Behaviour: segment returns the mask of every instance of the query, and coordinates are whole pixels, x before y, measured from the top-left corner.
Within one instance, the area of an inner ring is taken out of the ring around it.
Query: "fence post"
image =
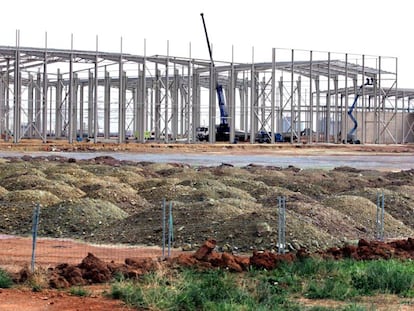
[[[376,223],[376,239],[379,240],[383,241],[384,239],[384,200],[384,193],[377,193],[377,204]]]
[[[283,254],[285,253],[285,249],[286,241],[285,235],[286,227],[285,229],[286,224],[285,220],[286,202],[286,198],[284,197],[278,197],[278,254]]]
[[[162,257],[164,260],[165,256],[165,229],[166,225],[165,221],[166,213],[166,202],[165,198],[163,198],[162,203]]]
[[[35,264],[35,258],[36,248],[38,229],[39,217],[40,211],[40,207],[39,203],[37,203],[34,209],[33,217],[32,230],[32,248],[31,267],[31,271],[34,272]]]
[[[169,205],[169,215],[168,232],[168,257],[172,256],[171,255],[171,245],[173,238],[173,224],[172,207],[172,203],[170,200]]]

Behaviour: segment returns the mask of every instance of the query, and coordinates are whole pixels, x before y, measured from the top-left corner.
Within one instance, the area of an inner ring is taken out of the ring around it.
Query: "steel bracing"
[[[288,142],[327,143],[347,143],[346,135],[353,125],[348,115],[349,109],[358,93],[358,99],[353,114],[358,125],[356,133],[361,143],[406,143],[414,141],[414,89],[399,89],[397,85],[397,58],[299,50],[275,49],[269,50],[269,61],[254,63],[216,62],[214,67],[210,60],[160,55],[152,56],[92,51],[21,47],[17,46],[0,46],[0,131],[3,139],[18,143],[23,139],[65,139],[71,143],[77,140],[124,142],[128,140],[197,143],[196,129],[203,125],[213,130],[220,121],[215,89],[217,80],[223,87],[228,113],[228,123],[230,127],[229,142],[235,142],[236,132],[243,132],[247,142],[255,143],[256,132],[263,131],[269,133],[270,143],[278,143],[276,133]],[[214,143],[216,139],[214,135],[209,135],[209,142]]]

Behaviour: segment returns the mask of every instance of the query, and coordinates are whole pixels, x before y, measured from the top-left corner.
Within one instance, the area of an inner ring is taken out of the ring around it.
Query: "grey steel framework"
[[[139,143],[151,139],[156,141],[197,143],[195,130],[200,126],[207,126],[212,130],[219,122],[219,110],[216,101],[216,81],[223,85],[227,107],[229,112],[230,136],[229,142],[234,142],[236,130],[244,131],[246,140],[254,143],[256,134],[260,129],[270,133],[271,142],[275,143],[275,133],[283,133],[290,142],[325,143],[342,143],[353,125],[347,113],[355,99],[357,92],[361,92],[353,113],[358,123],[356,134],[362,143],[405,143],[414,141],[414,89],[397,89],[397,59],[392,57],[372,56],[298,50],[275,49],[269,50],[269,61],[248,63],[218,62],[213,66],[209,60],[169,56],[145,56],[122,53],[109,53],[98,51],[88,51],[22,47],[18,43],[13,47],[0,45],[0,130],[3,139],[18,143],[23,139],[65,139],[71,143],[78,139],[89,139],[95,142],[110,141],[121,143],[133,139]],[[215,135],[209,135],[209,143],[215,143]],[[367,78],[372,81],[371,85],[363,85]]]

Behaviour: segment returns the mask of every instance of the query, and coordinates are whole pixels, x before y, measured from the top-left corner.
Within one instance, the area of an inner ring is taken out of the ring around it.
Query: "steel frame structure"
[[[157,141],[197,143],[196,130],[201,124],[213,129],[219,121],[215,87],[217,80],[224,87],[229,114],[230,136],[229,142],[234,142],[236,130],[243,130],[249,143],[255,143],[255,135],[260,130],[268,131],[272,143],[276,143],[274,134],[282,133],[289,142],[324,143],[341,143],[347,141],[341,133],[347,133],[352,125],[347,114],[349,108],[359,88],[367,78],[373,81],[372,85],[362,86],[362,93],[355,109],[355,116],[359,124],[357,134],[362,143],[406,143],[414,141],[414,89],[397,89],[397,58],[273,48],[269,54],[269,61],[248,63],[218,62],[213,67],[210,60],[158,55],[152,56],[105,52],[41,48],[20,47],[17,40],[16,47],[0,46],[0,132],[3,139],[18,143],[23,139],[66,139],[69,143],[86,138],[94,142],[111,141],[121,143],[132,139],[142,143],[150,139]],[[209,135],[209,143],[215,143],[215,135]]]

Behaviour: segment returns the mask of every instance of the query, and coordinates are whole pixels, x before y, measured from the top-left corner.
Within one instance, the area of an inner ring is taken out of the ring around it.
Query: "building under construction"
[[[267,133],[269,143],[291,142],[330,143],[406,144],[414,142],[414,89],[399,89],[397,82],[397,58],[274,48],[268,51],[268,61],[247,63],[223,62],[175,56],[153,56],[106,52],[24,47],[16,46],[0,46],[0,129],[2,139],[17,143],[26,139],[59,139],[71,142],[87,139],[94,142],[109,141],[122,143],[127,140],[142,143],[148,140],[172,143],[176,142],[199,143],[198,132],[201,126],[212,134],[223,119],[217,97],[217,85],[222,87],[227,113],[225,119],[229,130],[226,139],[231,143],[242,140],[255,144],[258,133]],[[216,143],[216,135],[208,135],[208,143]]]

